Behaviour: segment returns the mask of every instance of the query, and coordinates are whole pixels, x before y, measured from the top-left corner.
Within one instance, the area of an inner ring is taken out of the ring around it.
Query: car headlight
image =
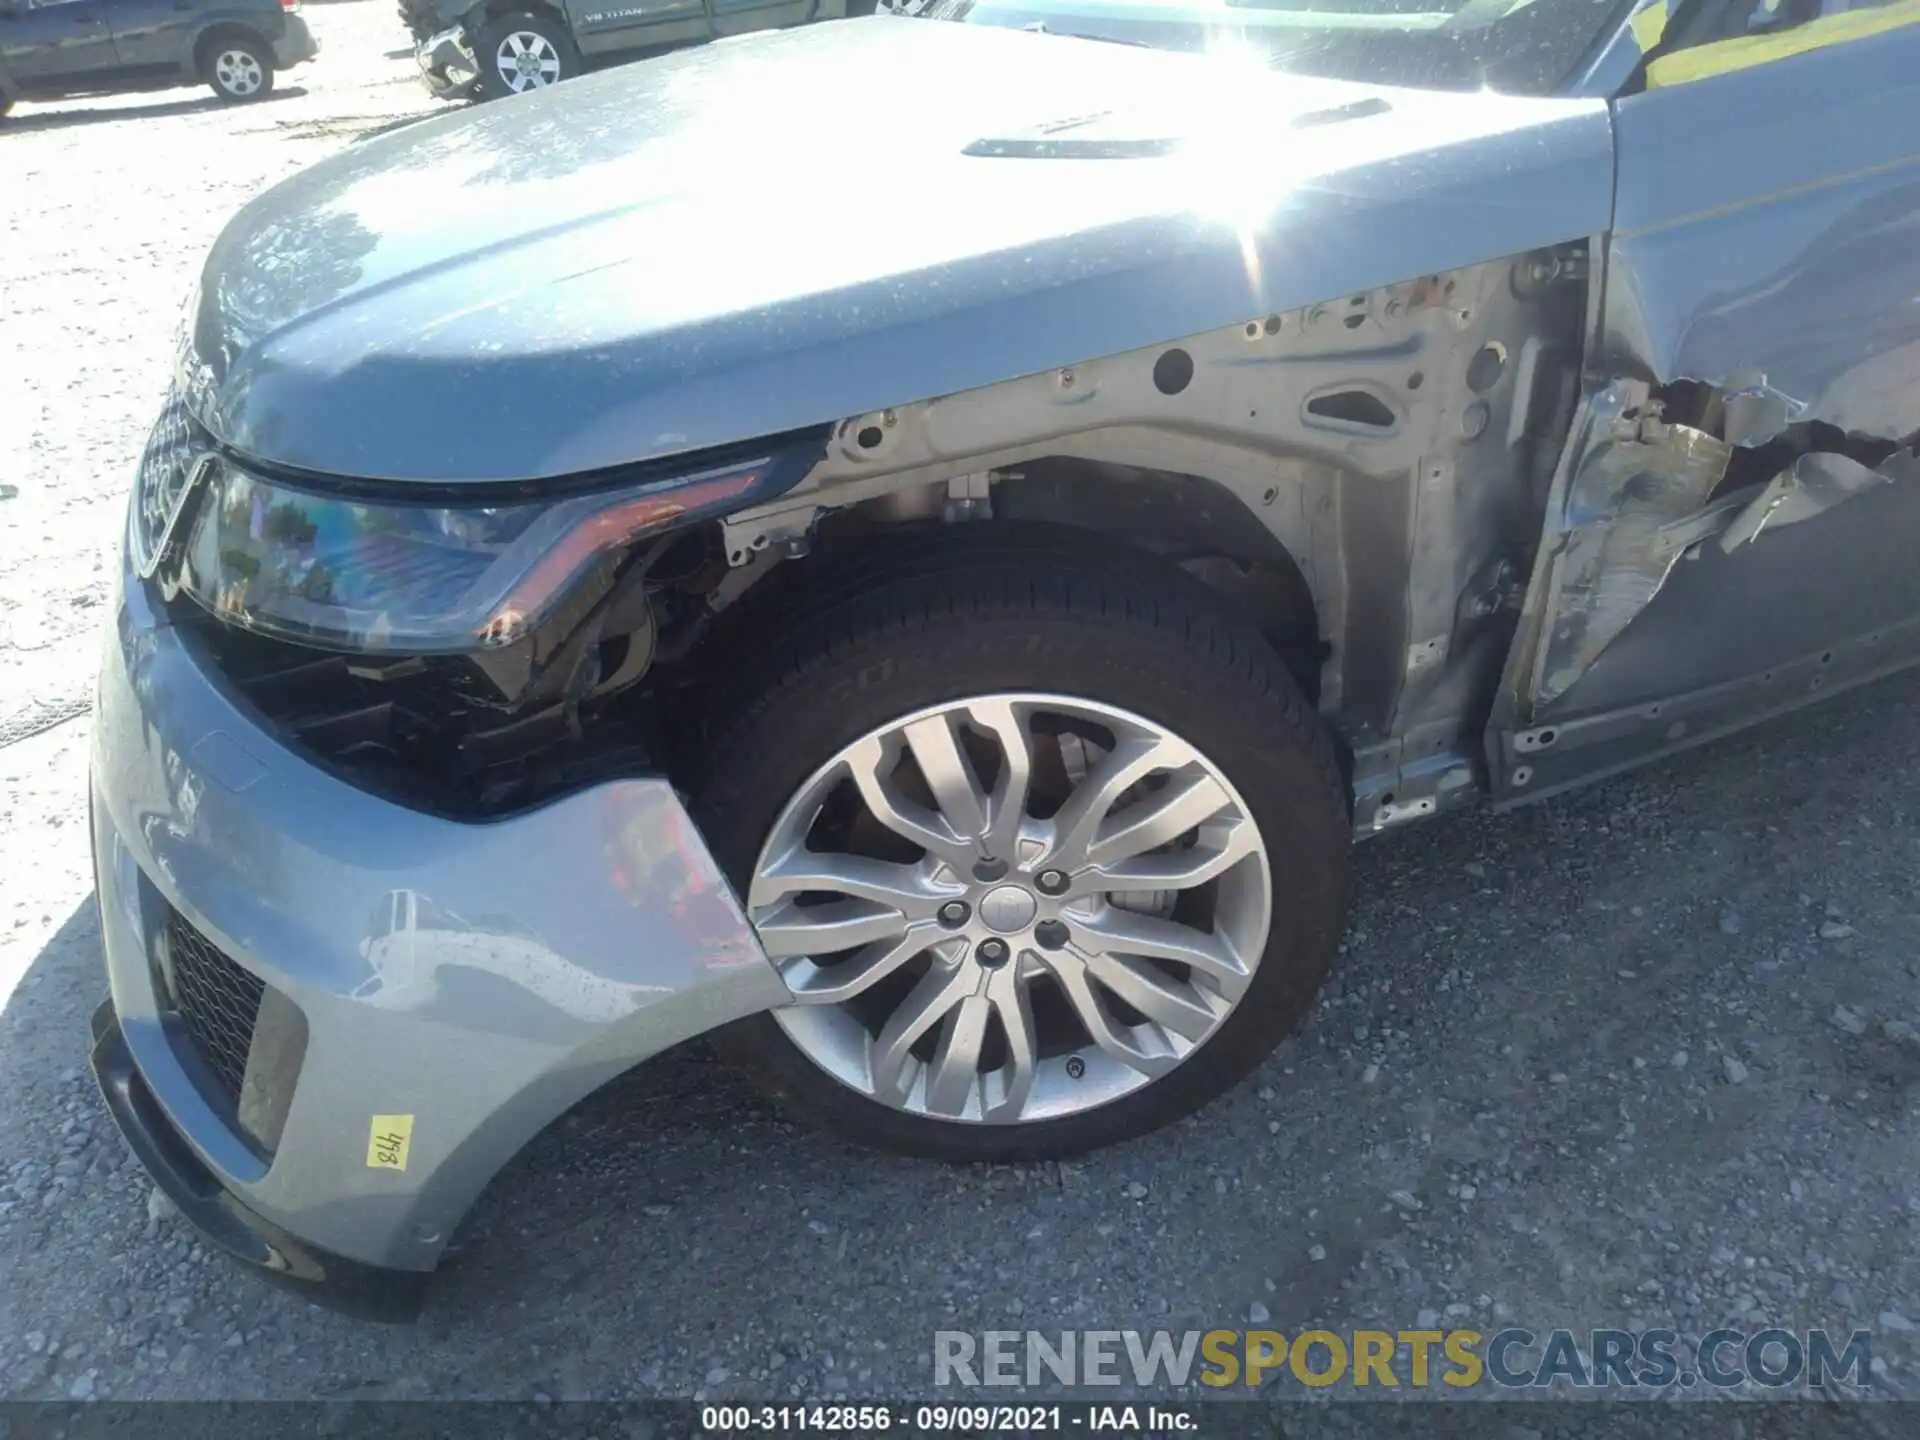
[[[648,479],[623,488],[551,498],[517,493],[501,501],[466,499],[441,488],[432,500],[416,501],[402,494],[327,493],[259,475],[222,456],[195,469],[174,578],[183,592],[229,623],[299,643],[343,650],[443,654],[500,650],[534,633],[600,566],[611,565],[636,539],[752,502],[794,483],[820,452],[816,445],[784,448],[740,462]]]
[[[168,545],[169,537],[193,488],[193,482],[212,453],[211,441],[192,419],[185,401],[176,393],[172,394],[150,433],[136,471],[129,517],[127,543],[130,561],[143,578],[151,575]]]

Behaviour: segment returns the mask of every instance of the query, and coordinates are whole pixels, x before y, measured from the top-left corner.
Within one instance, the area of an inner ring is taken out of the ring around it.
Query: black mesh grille
[[[165,931],[174,1004],[189,1038],[231,1103],[238,1101],[265,989],[264,982],[234,962],[169,906]]]

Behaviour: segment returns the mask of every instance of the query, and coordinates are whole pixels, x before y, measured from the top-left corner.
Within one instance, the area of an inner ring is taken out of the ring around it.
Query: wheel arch
[[[513,15],[526,14],[551,21],[577,42],[573,26],[563,5],[544,0],[483,0],[468,12],[463,21],[471,41],[477,46],[480,33],[488,26]]]
[[[790,562],[790,578],[803,583],[841,566],[883,567],[908,526],[915,528],[914,555],[977,539],[980,526],[1109,547],[1116,565],[1160,564],[1179,569],[1204,583],[1223,607],[1260,630],[1310,699],[1318,695],[1327,648],[1321,637],[1318,601],[1299,552],[1309,541],[1303,527],[1292,527],[1291,546],[1231,484],[1202,475],[1067,450],[1022,461],[1017,473],[997,481],[976,511],[955,510],[952,485],[929,481],[823,517],[805,554]],[[750,590],[741,606],[742,618],[772,616],[787,603],[780,587]],[[981,517],[954,524],[934,523],[968,513]],[[1278,484],[1260,491],[1279,502]]]
[[[271,69],[275,58],[272,41],[260,31],[241,22],[223,18],[206,26],[195,39],[192,51],[194,73],[204,76],[212,60],[215,49],[220,44],[236,40],[249,42],[260,47]]]
[[[886,728],[958,709],[1003,737],[1008,729],[980,719],[972,697],[1017,698],[1041,711],[1105,707],[1112,723],[1180,737],[1218,766],[1264,845],[1287,860],[1273,879],[1271,928],[1247,944],[1250,1004],[1217,1009],[1203,1048],[1171,1068],[1059,1111],[1022,1117],[1022,1132],[909,1116],[875,1090],[843,1085],[781,1036],[783,1021],[753,1016],[722,1038],[779,1102],[866,1144],[951,1159],[1040,1158],[1114,1143],[1194,1110],[1246,1074],[1307,1003],[1335,948],[1344,901],[1350,835],[1344,778],[1328,733],[1270,648],[1214,602],[1203,583],[1165,560],[1041,523],[994,522],[912,531],[875,566],[871,548],[828,569],[812,602],[774,610],[781,628],[736,651],[698,770],[689,777],[689,809],[751,913],[766,843],[789,856],[790,814],[807,830],[807,853],[828,853],[844,840],[854,852],[908,858],[835,828],[850,812],[813,788],[825,783],[841,801],[853,793],[835,755],[855,753]],[[984,795],[1002,788],[984,769],[971,781],[977,802],[950,812],[941,786],[942,813],[994,817],[983,832],[957,826],[931,848],[975,882],[968,896],[978,916],[1011,868],[1034,875],[1039,894],[1058,895],[1039,870],[1048,843],[1018,820],[1017,839]],[[1041,737],[1062,732],[1037,724],[1016,749],[1032,759],[1012,769],[1052,796],[1027,814],[1057,814],[1072,762],[1043,763]],[[978,866],[953,858],[952,834],[978,834],[991,847]],[[1169,881],[1175,888],[1210,884],[1218,871]],[[1063,1052],[1032,1042],[1020,1053],[1059,1060]],[[1210,935],[1213,915],[1205,904],[1192,918]],[[1097,1023],[1075,1042],[1101,1045]],[[941,915],[942,924],[966,925],[967,914]],[[891,770],[895,753],[882,750],[879,770]],[[825,1004],[838,1002],[813,990],[795,991]],[[896,950],[887,964],[916,958]],[[976,928],[975,942],[999,943]]]

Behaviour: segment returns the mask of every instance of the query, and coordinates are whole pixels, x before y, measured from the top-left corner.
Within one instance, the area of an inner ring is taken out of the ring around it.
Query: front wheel
[[[272,53],[262,40],[236,36],[216,42],[209,50],[206,71],[207,83],[219,99],[232,103],[256,101],[268,95],[273,88],[274,70]]]
[[[1184,1116],[1239,1081],[1304,1013],[1341,934],[1352,831],[1331,741],[1276,655],[1185,576],[1095,556],[971,546],[864,587],[781,632],[764,662],[766,678],[711,753],[715,778],[695,803],[796,1003],[732,1026],[723,1041],[789,1111],[881,1148],[956,1160],[1049,1159],[1121,1141]]]
[[[576,76],[581,69],[578,52],[564,26],[548,16],[526,12],[504,16],[485,25],[475,45],[481,94],[487,98],[498,98],[544,88]]]

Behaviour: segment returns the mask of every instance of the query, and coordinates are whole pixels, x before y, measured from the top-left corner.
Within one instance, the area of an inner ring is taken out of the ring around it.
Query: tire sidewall
[[[553,47],[560,62],[560,77],[554,84],[562,84],[576,77],[582,71],[578,51],[564,25],[546,16],[530,12],[518,12],[487,22],[475,46],[479,94],[484,99],[495,100],[533,93],[538,90],[516,91],[509,87],[499,73],[497,59],[498,47],[507,36],[518,31],[537,33]]]
[[[1265,667],[1266,685],[1185,642],[1175,628],[1031,613],[934,617],[905,634],[866,634],[812,668],[799,699],[755,716],[725,747],[720,775],[695,804],[717,858],[744,895],[765,836],[790,797],[824,763],[852,741],[916,710],[992,692],[1028,692],[1113,705],[1156,723],[1201,751],[1243,797],[1266,845],[1274,896],[1268,942],[1249,990],[1218,1030],[1175,1070],[1119,1099],[1081,1114],[1014,1127],[992,1127],[907,1115],[853,1091],[814,1066],[768,1014],[741,1023],[722,1039],[795,1109],[818,1110],[833,1128],[873,1138],[888,1148],[955,1159],[1046,1158],[1093,1148],[1153,1129],[1187,1113],[1244,1077],[1307,1007],[1329,964],[1344,916],[1351,831],[1322,756],[1289,737],[1270,687],[1275,677],[1291,690],[1277,663]]]

